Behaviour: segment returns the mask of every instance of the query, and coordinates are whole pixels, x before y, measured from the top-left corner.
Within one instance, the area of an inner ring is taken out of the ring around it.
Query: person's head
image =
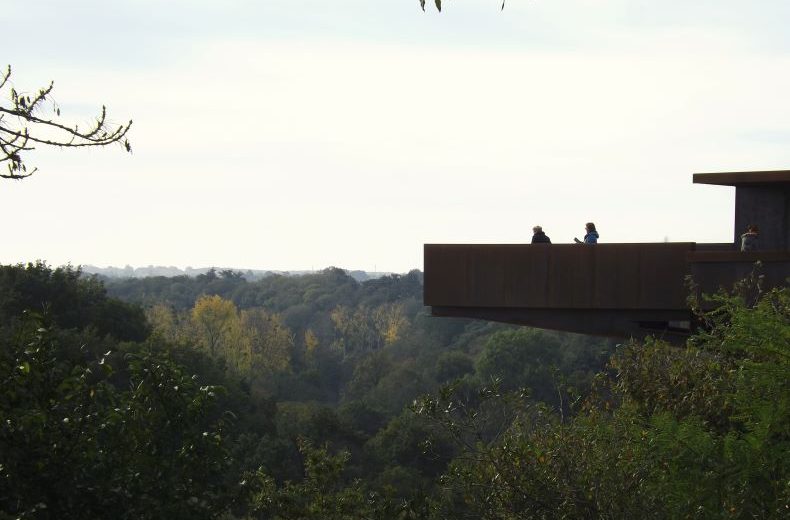
[[[589,222],[585,224],[585,228],[587,232],[595,232],[596,230],[595,224],[591,222]]]
[[[755,234],[759,234],[759,228],[757,225],[753,224],[749,224],[748,226],[747,224],[747,232],[753,233]]]
[[[543,231],[541,226],[534,226],[533,229],[533,233],[537,234]]]

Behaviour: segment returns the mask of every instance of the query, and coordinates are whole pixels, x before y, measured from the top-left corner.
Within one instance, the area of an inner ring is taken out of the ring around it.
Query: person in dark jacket
[[[588,222],[585,226],[586,233],[582,242],[578,238],[574,238],[575,243],[595,244],[597,243],[599,236],[594,223]]]
[[[741,235],[741,251],[756,251],[758,248],[758,244],[759,230],[758,226],[753,224],[749,224],[746,229],[746,232]]]
[[[533,226],[533,235],[531,243],[533,244],[540,243],[545,243],[550,244],[551,242],[550,238],[544,233],[541,226]]]

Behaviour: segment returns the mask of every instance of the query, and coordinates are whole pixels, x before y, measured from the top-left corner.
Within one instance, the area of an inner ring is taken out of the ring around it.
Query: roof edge
[[[790,185],[790,170],[772,170],[768,171],[753,171],[731,172],[701,173],[693,173],[693,183],[700,184],[734,186],[750,185],[783,184]]]

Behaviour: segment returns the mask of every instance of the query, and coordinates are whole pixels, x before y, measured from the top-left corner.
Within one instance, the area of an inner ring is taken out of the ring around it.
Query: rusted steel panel
[[[695,243],[695,251],[714,251],[719,252],[736,251],[740,251],[740,244],[739,242],[737,249],[732,241],[727,243]]]
[[[775,185],[741,186],[736,187],[734,230],[734,241],[740,250],[741,236],[749,225],[757,225],[759,229],[758,248],[762,250],[787,250],[790,245],[788,238],[790,231],[788,224],[788,219],[790,203],[790,187],[786,184],[782,186]]]
[[[463,307],[432,307],[432,315],[438,317],[460,317],[493,321],[571,332],[624,338],[633,337],[639,338],[648,335],[653,335],[669,339],[669,335],[678,338],[687,338],[688,331],[677,330],[673,331],[665,326],[662,330],[652,329],[641,324],[653,322],[688,322],[691,318],[690,310],[640,310],[628,311],[589,309],[571,309],[567,310],[557,309],[489,308]]]
[[[629,244],[623,244],[621,248],[619,245],[602,249],[598,254],[605,257],[601,259],[599,270],[600,276],[599,288],[610,284],[614,296],[610,299],[598,301],[599,308],[639,308],[641,297],[641,286],[639,278],[642,271],[641,267],[640,248]],[[650,305],[650,309],[661,305]]]
[[[687,273],[686,255],[693,247],[692,243],[656,244],[613,244],[579,245],[572,244],[534,245],[425,245],[425,284],[424,297],[426,305],[458,307],[497,307],[591,309],[673,309],[684,308],[685,300],[684,278]]]
[[[748,277],[754,273],[762,277],[761,281],[763,289],[786,286],[790,271],[790,252],[780,251],[760,251],[748,252],[726,251],[717,252],[711,251],[690,252],[687,256],[693,278],[701,293],[711,294],[721,289],[729,290],[733,289],[733,284]]]
[[[727,263],[729,262],[754,264],[756,262],[768,263],[781,262],[790,263],[790,252],[786,251],[750,251],[746,252],[736,251],[700,251],[692,251],[687,254],[687,261],[695,263]]]
[[[558,307],[581,308],[587,308],[591,306],[593,301],[593,288],[595,280],[590,263],[592,256],[591,247],[581,245],[569,245],[565,244],[552,246],[548,250],[549,254],[547,298],[545,304],[539,306],[554,308]]]
[[[656,244],[538,245],[425,245],[424,297],[434,316],[459,316],[521,324],[566,331],[627,337],[658,333],[682,338],[688,331],[673,329],[671,322],[689,322],[691,315],[686,302],[687,292],[685,276],[691,273],[701,292],[712,293],[721,288],[731,289],[733,284],[749,275],[759,259],[765,288],[785,285],[790,272],[790,253],[782,251],[741,252],[730,250],[717,251],[709,245],[701,244],[698,251],[693,243]]]
[[[465,247],[456,245],[426,245],[424,247],[424,272],[433,274],[424,278],[424,300],[427,305],[439,305],[443,302],[465,302],[470,301],[469,294],[474,290],[471,286],[474,282],[467,274],[469,260],[467,259],[468,251]]]
[[[639,302],[636,308],[671,309],[686,308],[687,289],[685,281],[686,275],[690,273],[685,257],[688,251],[694,248],[694,243],[643,244],[640,248],[640,271],[638,279],[640,285]]]

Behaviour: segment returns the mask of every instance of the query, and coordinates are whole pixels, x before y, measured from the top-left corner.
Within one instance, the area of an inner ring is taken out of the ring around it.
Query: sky
[[[445,0],[441,14],[428,3],[423,13],[417,0],[209,0],[70,0],[5,0],[0,15],[0,64],[11,64],[15,89],[31,92],[53,80],[63,121],[85,124],[106,104],[111,119],[119,124],[133,119],[130,155],[120,148],[69,150],[36,149],[25,161],[39,170],[24,182],[0,181],[0,264],[45,260],[51,265],[176,266],[299,270],[329,267],[397,272],[421,269],[424,243],[528,243],[533,225],[540,225],[556,244],[583,236],[586,221],[596,222],[601,242],[732,241],[734,188],[691,184],[694,172],[790,169],[790,2],[726,0],[508,0],[502,12],[500,0]]]

